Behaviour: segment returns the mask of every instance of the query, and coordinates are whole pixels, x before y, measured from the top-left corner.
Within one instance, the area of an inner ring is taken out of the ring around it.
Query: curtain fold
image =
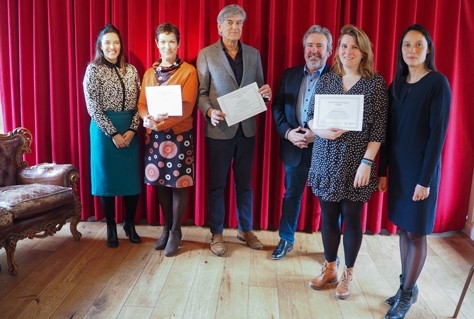
[[[470,53],[474,52],[474,45],[468,41],[474,29],[474,2],[467,0],[406,0],[388,1],[366,0],[338,0],[334,1],[314,0],[217,0],[93,0],[85,1],[63,0],[30,1],[25,0],[1,0],[0,6],[0,101],[3,111],[5,132],[22,125],[33,132],[32,153],[25,157],[31,163],[54,161],[60,163],[71,162],[80,169],[80,195],[83,206],[82,219],[98,220],[104,217],[98,200],[90,196],[89,141],[89,117],[87,113],[83,94],[82,81],[87,64],[94,56],[96,36],[105,23],[113,23],[121,30],[128,62],[134,65],[141,76],[159,56],[154,41],[154,31],[158,24],[167,21],[177,25],[181,33],[179,56],[190,63],[195,64],[199,50],[219,39],[216,19],[221,7],[236,2],[248,12],[241,41],[260,50],[266,80],[276,95],[284,68],[304,64],[302,41],[303,34],[311,24],[320,24],[332,30],[335,46],[340,28],[349,22],[361,27],[369,36],[373,44],[376,68],[389,85],[393,76],[398,41],[402,31],[412,23],[421,23],[430,30],[435,44],[437,68],[449,78],[453,95],[451,119],[443,156],[442,178],[434,232],[463,229],[467,214],[472,173],[474,166],[474,141],[471,126],[474,111],[470,104],[466,66]],[[253,167],[254,211],[254,228],[274,229],[278,227],[284,190],[283,177],[283,166],[279,157],[279,137],[274,127],[270,104],[266,112],[258,116],[258,129]],[[208,166],[203,117],[196,107],[194,114],[196,182],[191,192],[186,219],[199,226],[205,226],[207,210],[207,174],[213,169]],[[387,194],[375,193],[364,207],[363,221],[364,231],[378,233],[384,230],[393,234],[397,228],[387,219]],[[318,201],[307,187],[302,200],[302,210],[297,230],[316,231],[320,228],[320,210]],[[157,208],[155,187],[143,185],[137,214],[139,219],[149,224],[161,224],[163,220]],[[226,189],[227,206],[226,227],[237,227],[234,187]],[[122,221],[124,216],[122,201],[117,198],[117,220]],[[233,176],[229,173],[229,184],[233,185]]]

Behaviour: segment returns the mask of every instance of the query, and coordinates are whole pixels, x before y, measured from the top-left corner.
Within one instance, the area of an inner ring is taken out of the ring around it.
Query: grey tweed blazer
[[[204,48],[199,52],[197,60],[197,69],[199,81],[198,105],[206,120],[205,132],[205,136],[215,139],[230,139],[234,137],[238,128],[238,123],[229,127],[225,120],[220,122],[217,126],[213,126],[206,114],[210,107],[221,110],[217,98],[233,91],[239,88],[234,74],[225,54],[223,45],[220,38],[217,42]],[[243,75],[240,87],[243,87],[254,82],[260,87],[264,84],[263,72],[260,54],[258,50],[248,45],[242,44],[243,70]],[[248,137],[256,135],[256,125],[255,116],[241,122],[244,134]]]

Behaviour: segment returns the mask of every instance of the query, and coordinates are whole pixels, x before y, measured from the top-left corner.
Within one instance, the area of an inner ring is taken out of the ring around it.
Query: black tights
[[[115,225],[115,196],[101,196],[100,199],[101,203],[106,219],[108,225]],[[126,214],[125,217],[125,221],[129,223],[133,223],[134,221],[139,195],[129,195],[127,196],[123,196],[124,200],[125,210]]]
[[[402,290],[408,290],[413,288],[423,268],[427,254],[427,244],[426,235],[418,235],[400,228],[399,233],[399,238],[401,262],[403,282]]]
[[[188,199],[188,188],[176,188],[161,186],[157,186],[157,192],[159,204],[163,213],[164,219],[164,225],[168,227],[172,231],[179,230],[181,226],[181,222],[187,207]]]
[[[338,249],[341,238],[341,215],[344,223],[344,233],[343,240],[345,259],[345,264],[348,269],[354,266],[362,241],[363,233],[362,235],[361,215],[364,202],[356,202],[347,200],[343,200],[339,202],[330,202],[320,200],[320,204],[322,212],[322,237],[324,248],[325,259],[329,262],[336,261]]]

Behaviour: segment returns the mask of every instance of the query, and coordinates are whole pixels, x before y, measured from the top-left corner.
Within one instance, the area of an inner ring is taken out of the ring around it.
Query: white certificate
[[[322,95],[316,94],[315,99],[313,125],[312,129],[324,129],[335,128],[353,131],[361,131],[362,129],[363,114],[364,108],[364,95],[351,95],[347,94],[339,95]]]
[[[152,86],[146,87],[146,95],[148,110],[150,115],[154,115],[166,113],[170,116],[182,116],[182,104],[181,85],[163,85],[161,86]]]
[[[253,83],[225,95],[217,98],[219,104],[221,109],[226,115],[225,119],[228,125],[229,126],[233,125],[267,110],[266,106],[261,95],[258,92],[258,87],[256,83]]]

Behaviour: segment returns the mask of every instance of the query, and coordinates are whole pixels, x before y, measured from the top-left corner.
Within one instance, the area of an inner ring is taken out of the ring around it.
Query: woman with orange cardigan
[[[195,106],[198,88],[198,80],[196,69],[191,65],[181,60],[177,55],[180,39],[179,29],[171,23],[163,23],[158,26],[155,32],[155,42],[162,57],[145,72],[142,82],[142,90],[139,98],[138,109],[146,129],[145,162],[145,183],[157,186],[158,201],[164,216],[164,224],[161,236],[154,245],[155,250],[164,250],[166,256],[172,256],[177,253],[182,238],[181,221],[186,210],[188,201],[188,188],[194,184],[194,156],[192,130],[193,126],[192,112]],[[182,116],[172,116],[165,113],[151,114],[147,105],[146,88],[152,86],[162,86],[165,85],[180,85],[182,97]]]

